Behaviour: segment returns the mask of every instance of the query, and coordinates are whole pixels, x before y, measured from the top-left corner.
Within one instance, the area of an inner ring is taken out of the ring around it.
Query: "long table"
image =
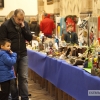
[[[44,54],[42,54],[38,52],[36,52],[32,50],[27,50],[28,58],[28,64],[29,68],[36,72],[36,73],[50,82],[55,86],[63,91],[68,94],[75,98],[77,100],[100,100],[100,96],[88,96],[88,90],[100,90],[100,78],[96,76],[93,76],[80,68],[76,66],[73,66],[69,64],[65,61],[64,60],[60,60],[53,58],[51,58]]]

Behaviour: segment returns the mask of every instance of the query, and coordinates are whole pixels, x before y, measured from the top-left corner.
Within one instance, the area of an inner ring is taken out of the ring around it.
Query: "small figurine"
[[[88,68],[88,58],[86,58],[84,64],[83,63],[84,68]]]
[[[84,68],[92,68],[93,67],[91,53],[90,55],[89,53],[88,58],[86,58],[84,64],[83,63]]]
[[[95,58],[93,60],[93,67],[98,68],[98,60],[99,59]]]
[[[54,51],[53,48],[53,44],[51,40],[49,43],[49,54],[52,55]]]

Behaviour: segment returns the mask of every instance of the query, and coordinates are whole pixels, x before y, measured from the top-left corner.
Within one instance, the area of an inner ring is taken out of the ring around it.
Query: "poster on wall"
[[[4,7],[4,0],[0,0],[0,8]]]
[[[98,27],[97,23],[98,25],[98,21],[97,17],[90,17],[89,20],[88,24],[89,22],[89,44],[90,44],[97,40],[98,38],[98,32],[97,25]]]
[[[53,0],[47,0],[47,5],[53,4]]]
[[[78,31],[78,39],[79,43],[83,44],[84,45],[90,45],[94,43],[94,40],[95,42],[98,38],[98,28],[97,30],[98,23],[98,19],[95,17],[86,17],[86,18],[82,20],[82,24],[80,24]]]
[[[89,35],[88,30],[88,26],[89,28],[88,23],[88,17],[87,17],[83,19],[79,19],[81,20],[79,25],[79,22],[78,25],[78,38],[79,44],[80,46],[84,45],[88,45],[88,33]]]

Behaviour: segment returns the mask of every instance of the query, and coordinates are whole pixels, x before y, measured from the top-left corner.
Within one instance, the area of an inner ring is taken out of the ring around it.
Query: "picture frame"
[[[53,4],[53,0],[47,0],[47,5]]]
[[[0,8],[3,8],[4,6],[4,0],[0,0]]]

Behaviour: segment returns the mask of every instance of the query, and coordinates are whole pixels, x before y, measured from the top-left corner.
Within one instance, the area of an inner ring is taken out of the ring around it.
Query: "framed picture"
[[[47,0],[47,5],[53,4],[53,0]]]
[[[0,8],[4,7],[4,0],[0,0]]]

